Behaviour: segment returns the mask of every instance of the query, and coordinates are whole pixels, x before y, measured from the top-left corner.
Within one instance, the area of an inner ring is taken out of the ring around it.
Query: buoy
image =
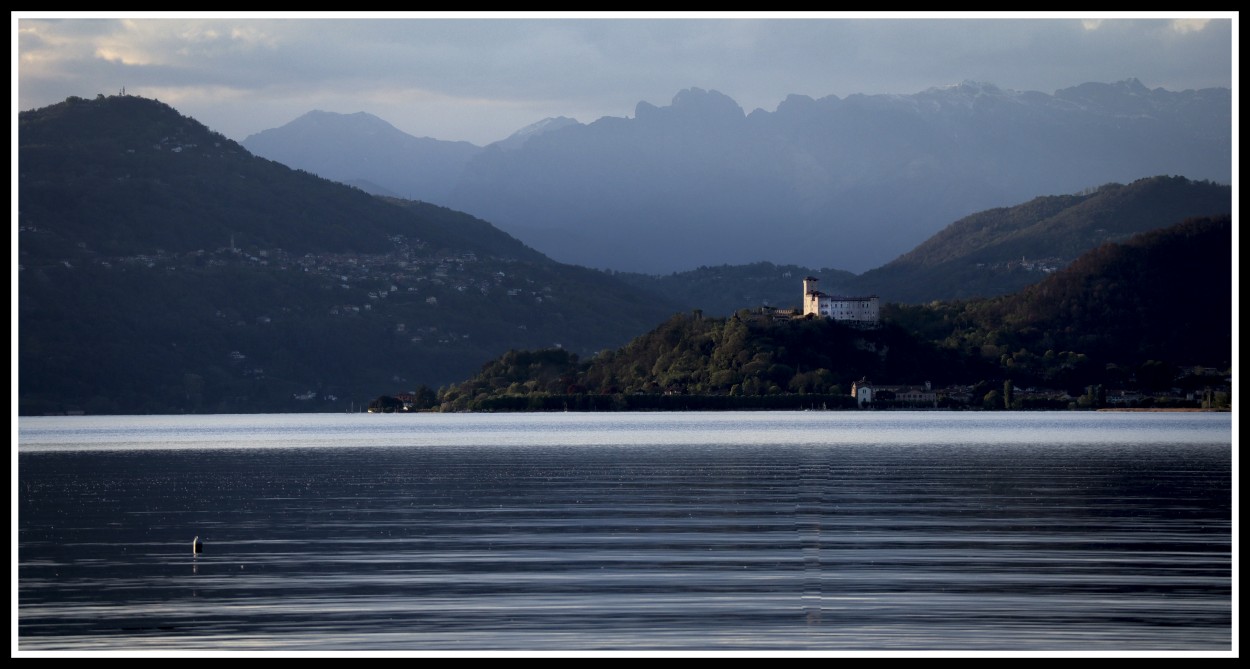
[[[197,535],[193,540],[193,554],[198,554],[202,552],[202,543],[199,537]]]

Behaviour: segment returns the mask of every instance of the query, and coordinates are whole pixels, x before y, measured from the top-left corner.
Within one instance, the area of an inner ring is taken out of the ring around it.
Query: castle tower
[[[817,287],[819,279],[809,276],[803,279],[803,314],[819,314],[819,291]]]

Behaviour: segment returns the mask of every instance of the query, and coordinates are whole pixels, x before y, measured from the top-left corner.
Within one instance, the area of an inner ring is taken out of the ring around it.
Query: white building
[[[880,316],[879,298],[875,295],[860,297],[830,296],[817,290],[818,279],[809,276],[803,279],[804,294],[803,305],[803,315],[812,314],[855,325],[874,327],[879,324]]]
[[[874,388],[865,378],[853,383],[851,390],[851,396],[856,399],[858,407],[862,408],[866,404],[870,404],[874,401],[873,394]]]

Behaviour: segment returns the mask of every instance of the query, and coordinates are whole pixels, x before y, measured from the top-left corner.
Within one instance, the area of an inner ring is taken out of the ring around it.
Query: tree
[[[425,385],[421,385],[414,394],[414,400],[413,407],[415,410],[422,411],[435,408],[438,404],[438,400],[437,395],[434,390]]]
[[[1096,384],[1086,387],[1086,393],[1077,401],[1081,407],[1097,409],[1106,405],[1106,392],[1105,387],[1101,384]]]
[[[385,395],[374,399],[369,403],[368,408],[369,412],[374,413],[395,413],[402,409],[403,404],[399,399],[392,396],[385,396]]]

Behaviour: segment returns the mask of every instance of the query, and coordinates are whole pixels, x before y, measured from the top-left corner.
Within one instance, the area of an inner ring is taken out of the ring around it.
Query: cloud
[[[1207,19],[1175,19],[1170,22],[1172,30],[1181,33],[1189,33],[1203,30],[1211,20]]]
[[[136,17],[68,19],[18,16],[18,101],[22,110],[119,89],[181,103],[180,110],[236,139],[267,128],[257,126],[280,116],[279,125],[315,108],[373,112],[410,133],[486,143],[546,116],[576,116],[585,123],[602,116],[629,116],[640,99],[662,106],[683,88],[716,89],[735,99],[745,109],[772,109],[790,93],[819,97],[860,93],[910,93],[971,78],[1011,89],[1049,91],[1090,81],[1116,81],[1135,76],[1148,85],[1182,89],[1231,84],[1232,20],[1221,18],[1118,19],[1114,15],[1060,19],[871,19],[812,16],[779,19],[694,17],[677,19],[475,18],[152,18]]]

